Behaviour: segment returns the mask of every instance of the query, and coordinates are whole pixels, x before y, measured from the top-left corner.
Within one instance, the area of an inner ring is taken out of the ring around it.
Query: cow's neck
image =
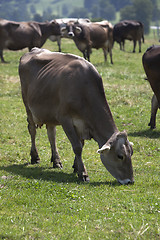
[[[118,132],[118,130],[113,120],[113,118],[104,117],[103,120],[103,124],[102,121],[99,121],[99,124],[97,128],[96,127],[97,133],[95,130],[94,135],[93,137],[94,139],[98,143],[99,147],[102,147],[115,132]],[[100,118],[99,120],[101,120]]]
[[[48,22],[48,24],[46,23],[40,23],[40,25],[39,25],[41,29],[42,36],[47,38],[48,37],[51,35],[50,26]]]
[[[118,130],[113,119],[112,114],[109,108],[108,103],[104,103],[106,104],[99,106],[96,110],[95,105],[91,105],[93,106],[92,113],[91,113],[89,118],[91,129],[91,134],[94,140],[98,143],[99,147],[100,147],[107,142],[109,138],[116,132],[118,132]]]

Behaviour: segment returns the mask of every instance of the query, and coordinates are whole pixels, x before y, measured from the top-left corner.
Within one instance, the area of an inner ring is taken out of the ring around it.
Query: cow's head
[[[82,30],[81,27],[77,26],[77,24],[72,22],[70,22],[66,24],[66,27],[61,28],[62,36],[68,38],[74,38],[75,35],[79,35],[80,34]]]
[[[122,184],[134,183],[133,172],[132,166],[131,157],[133,153],[132,145],[133,144],[128,141],[126,132],[118,132],[114,134],[111,137],[98,151],[101,155],[101,160],[104,165],[106,168],[111,174],[114,177]]]

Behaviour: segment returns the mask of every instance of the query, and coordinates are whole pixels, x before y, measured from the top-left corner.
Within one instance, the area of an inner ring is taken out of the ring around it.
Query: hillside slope
[[[34,5],[35,8],[38,13],[42,14],[43,12],[44,11],[49,9],[52,13],[52,14],[56,15],[63,16],[63,12],[69,13],[72,12],[75,7],[83,7],[84,5],[84,0],[51,0],[32,0],[28,5],[29,9],[31,5]]]

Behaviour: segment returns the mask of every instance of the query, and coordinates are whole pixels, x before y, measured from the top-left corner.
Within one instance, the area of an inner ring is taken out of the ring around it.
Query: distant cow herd
[[[104,55],[105,62],[107,59],[107,55],[109,52],[111,63],[113,63],[112,56],[112,49],[115,41],[120,44],[120,49],[124,51],[124,46],[125,40],[132,40],[134,44],[133,51],[135,53],[136,44],[138,40],[139,46],[139,53],[141,50],[141,42],[144,41],[144,35],[143,24],[140,22],[127,20],[120,22],[114,26],[109,22],[105,20],[101,22],[92,22],[88,19],[74,19],[76,18],[69,19],[57,19],[49,22],[45,22],[41,23],[33,21],[27,22],[19,22],[9,21],[4,19],[0,19],[0,57],[2,62],[5,62],[3,55],[3,49],[16,50],[20,50],[27,47],[30,51],[33,47],[37,47],[41,48],[48,38],[52,41],[57,41],[58,47],[59,52],[61,52],[61,38],[71,38],[75,43],[78,49],[83,53],[83,57],[89,61],[90,61],[90,55],[92,51],[92,47],[97,49],[102,48]]]
[[[28,125],[28,129],[31,139],[31,164],[38,163],[40,159],[37,150],[35,141],[37,128],[45,124],[47,129],[48,137],[51,146],[52,154],[51,160],[54,168],[62,168],[62,164],[58,152],[56,145],[56,126],[61,125],[68,138],[71,143],[75,157],[73,167],[74,171],[78,176],[81,181],[89,181],[89,176],[82,160],[82,151],[84,144],[84,140],[93,138],[98,143],[101,160],[108,171],[122,184],[134,183],[131,155],[133,154],[132,143],[128,140],[126,132],[119,132],[114,122],[113,117],[106,99],[102,79],[95,67],[90,62],[90,55],[93,48],[97,49],[102,48],[104,55],[104,60],[107,61],[107,55],[109,52],[111,65],[113,64],[112,51],[115,41],[120,45],[120,50],[124,50],[125,40],[129,40],[133,41],[133,52],[135,52],[137,41],[139,44],[139,52],[141,52],[141,43],[144,42],[144,33],[143,24],[138,21],[125,20],[113,25],[109,22],[105,20],[101,22],[92,22],[88,19],[58,19],[48,22],[39,23],[34,21],[28,22],[17,22],[0,19],[0,53],[1,61],[5,63],[3,52],[4,49],[15,50],[19,50],[27,47],[29,51],[20,58],[19,71],[23,101],[26,109]],[[147,78],[153,91],[150,125],[152,129],[156,127],[156,115],[160,102],[160,75],[159,71],[160,55],[160,46],[151,46],[143,55],[142,61]],[[77,47],[82,53],[84,58],[71,54],[66,54],[62,53],[61,38],[71,38]],[[57,41],[59,52],[50,52],[49,50],[41,48],[48,38],[52,41]]]

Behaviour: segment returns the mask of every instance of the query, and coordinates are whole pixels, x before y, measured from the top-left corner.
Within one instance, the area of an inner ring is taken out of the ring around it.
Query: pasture
[[[91,61],[102,75],[106,96],[116,124],[120,131],[126,130],[130,141],[134,143],[134,153],[132,159],[135,181],[134,185],[122,186],[109,174],[102,164],[97,151],[99,146],[93,140],[85,142],[83,157],[90,179],[90,183],[80,183],[73,173],[72,167],[74,156],[71,146],[61,127],[57,127],[57,144],[63,165],[63,170],[53,169],[50,160],[51,152],[45,126],[37,130],[37,145],[41,161],[40,165],[30,165],[30,138],[28,134],[25,108],[22,102],[18,71],[19,59],[27,49],[18,52],[4,51],[4,57],[8,64],[0,64],[0,172],[0,239],[16,240],[21,239],[50,239],[97,240],[110,239],[114,240],[143,239],[160,239],[160,174],[159,170],[160,152],[160,113],[157,114],[157,127],[154,131],[149,129],[148,124],[150,117],[150,102],[153,94],[148,82],[144,80],[145,76],[141,61],[142,55],[149,46],[158,43],[153,37],[146,37],[145,42],[142,46],[142,53],[132,53],[132,43],[126,40],[126,52],[119,51],[119,46],[115,43],[113,50],[113,65],[110,64],[109,57],[107,63],[104,63],[102,50],[93,50]],[[72,40],[62,39],[62,51],[81,55]],[[57,52],[57,45],[48,40],[43,47]]]

